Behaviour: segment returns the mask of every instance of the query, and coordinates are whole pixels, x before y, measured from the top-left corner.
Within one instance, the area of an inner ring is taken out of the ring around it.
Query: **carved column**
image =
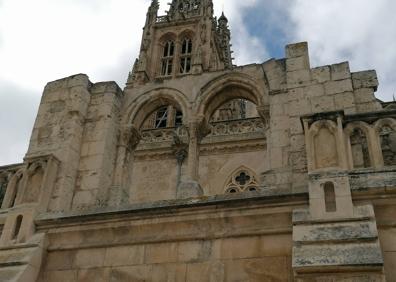
[[[198,181],[198,167],[199,155],[198,157],[199,150],[198,145],[199,147],[198,141],[199,135],[198,133],[199,123],[196,121],[190,123],[189,128],[189,139],[188,160],[188,173],[190,180],[197,181]]]
[[[113,181],[113,184],[110,193],[109,198],[110,205],[117,205],[126,199],[125,198],[128,194],[126,190],[128,185],[128,172],[130,169],[132,162],[131,158],[133,152],[138,144],[140,140],[140,134],[137,129],[131,126],[125,126],[120,129],[119,145],[117,151],[117,156]]]

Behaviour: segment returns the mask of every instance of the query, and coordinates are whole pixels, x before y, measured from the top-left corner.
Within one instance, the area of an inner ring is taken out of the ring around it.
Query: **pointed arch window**
[[[188,38],[185,38],[182,43],[182,47],[180,57],[180,73],[184,74],[189,73],[190,73],[191,69],[191,65],[192,49],[193,45],[192,44],[192,40]]]
[[[163,54],[162,58],[161,75],[164,76],[169,76],[172,74],[173,68],[174,55],[175,49],[175,45],[173,41],[167,41],[164,46]]]

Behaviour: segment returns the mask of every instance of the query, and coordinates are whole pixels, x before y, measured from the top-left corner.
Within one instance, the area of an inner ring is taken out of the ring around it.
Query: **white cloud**
[[[376,69],[380,80],[380,87],[376,97],[386,100],[391,100],[392,94],[396,92],[395,77],[396,68],[394,63],[396,59],[396,2],[392,0],[334,0],[330,1],[326,0],[296,0],[289,6],[290,16],[293,23],[289,28],[290,34],[294,41],[309,41],[311,60],[314,65],[330,64],[343,61],[350,61],[352,71],[357,71],[369,69]]]

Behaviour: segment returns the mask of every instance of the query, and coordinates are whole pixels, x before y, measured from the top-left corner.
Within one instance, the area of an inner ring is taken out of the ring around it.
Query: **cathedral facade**
[[[123,91],[115,82],[92,83],[86,75],[79,74],[48,83],[45,87],[24,163],[0,167],[1,208],[0,213],[0,281],[43,282],[112,281],[216,282],[267,281],[292,282],[362,282],[396,281],[396,103],[384,103],[374,97],[378,84],[376,71],[351,72],[348,62],[311,68],[307,43],[286,45],[284,59],[271,59],[263,63],[240,66],[233,65],[228,21],[224,14],[215,18],[212,0],[173,0],[165,16],[158,16],[159,3],[153,0],[148,10],[139,53]]]

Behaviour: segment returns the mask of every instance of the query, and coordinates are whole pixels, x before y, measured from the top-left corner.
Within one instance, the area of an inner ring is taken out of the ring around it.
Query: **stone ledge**
[[[315,245],[293,246],[293,268],[314,267],[331,267],[348,266],[352,267],[354,266],[358,267],[367,266],[376,266],[383,267],[383,260],[380,247],[378,243],[356,243],[354,244],[327,244]]]
[[[293,240],[296,245],[307,244],[327,243],[336,242],[352,242],[358,240],[378,240],[378,234],[375,223],[374,221],[369,221],[361,222],[357,222],[329,223],[320,224],[314,225],[299,225],[294,227],[293,234]]]
[[[113,207],[93,208],[88,210],[60,213],[50,213],[42,214],[37,217],[35,223],[39,229],[47,225],[56,224],[63,221],[67,223],[79,222],[83,221],[99,219],[104,220],[111,218],[122,216],[141,216],[145,214],[152,216],[160,214],[169,214],[184,210],[196,208],[205,208],[218,210],[222,208],[243,207],[250,208],[254,205],[270,205],[274,206],[279,205],[283,206],[288,205],[294,202],[299,205],[304,204],[308,204],[308,193],[284,193],[281,191],[274,191],[249,192],[227,195],[221,195],[195,198],[193,199],[168,200],[149,203],[143,203],[127,205],[119,207]]]

